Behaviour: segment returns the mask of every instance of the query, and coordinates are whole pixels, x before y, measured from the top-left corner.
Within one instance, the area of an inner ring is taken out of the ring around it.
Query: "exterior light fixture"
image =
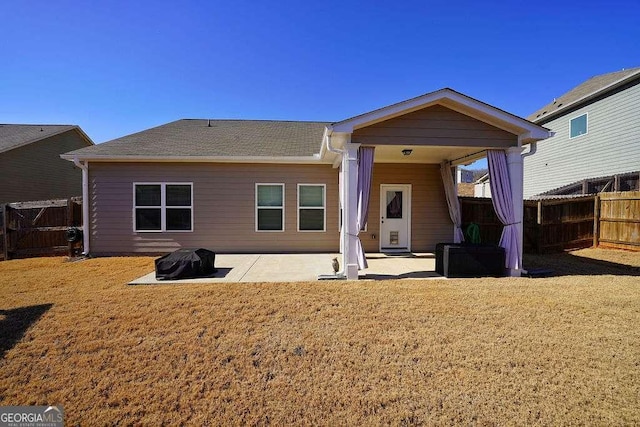
[[[408,156],[411,155],[413,150],[411,149],[404,149],[403,148],[402,153],[404,156]]]

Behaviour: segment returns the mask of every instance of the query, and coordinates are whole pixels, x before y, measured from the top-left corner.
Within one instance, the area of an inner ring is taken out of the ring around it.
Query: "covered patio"
[[[436,244],[442,242],[461,242],[464,238],[460,226],[460,212],[454,177],[456,167],[486,156],[489,163],[494,207],[505,228],[500,244],[506,251],[505,271],[508,275],[519,276],[522,270],[523,157],[535,153],[535,143],[550,136],[548,129],[447,88],[342,121],[327,127],[321,157],[334,156],[334,167],[339,169],[339,192],[341,212],[340,248],[342,269],[336,276],[355,280],[368,266],[368,253],[395,253],[432,252]]]

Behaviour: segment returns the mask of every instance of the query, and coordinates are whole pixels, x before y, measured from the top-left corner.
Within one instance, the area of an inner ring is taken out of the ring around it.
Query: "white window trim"
[[[255,204],[254,202],[255,231],[261,233],[279,233],[285,231],[285,183],[256,183],[255,186]],[[258,209],[280,209],[282,212],[282,230],[258,230]],[[258,207],[258,186],[280,186],[282,189],[282,204],[280,207],[272,206]]]
[[[135,233],[188,233],[194,231],[194,209],[193,186],[193,182],[134,182],[132,188],[132,228]],[[136,208],[157,208],[161,210],[161,230],[136,230]],[[191,226],[191,230],[166,230],[166,210],[171,208],[184,209],[189,208],[191,213],[191,219],[190,217]],[[159,185],[161,189],[161,202],[160,206],[136,206],[136,185]],[[166,185],[189,185],[191,193],[191,204],[188,206],[166,206]]]
[[[304,183],[298,183],[297,186],[297,231],[303,233],[317,233],[326,232],[326,184],[322,184],[312,183],[308,184]],[[310,209],[323,210],[323,230],[300,230],[300,209]],[[308,207],[300,206],[300,186],[309,186],[322,187],[323,191],[323,207]]]
[[[581,137],[588,134],[589,132],[589,120],[588,113],[586,112],[573,117],[569,121],[569,139],[573,139]],[[571,136],[571,125],[572,121],[578,118],[582,117],[583,116],[587,117],[586,118],[586,132],[575,136]]]

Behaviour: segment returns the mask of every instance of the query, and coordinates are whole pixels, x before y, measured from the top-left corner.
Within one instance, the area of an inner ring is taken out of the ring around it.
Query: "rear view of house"
[[[85,249],[95,255],[161,253],[184,247],[206,247],[218,252],[268,253],[289,252],[342,252],[346,278],[357,278],[357,270],[364,262],[364,252],[433,251],[437,243],[453,241],[460,233],[453,171],[456,166],[486,155],[487,150],[495,150],[502,160],[502,186],[508,193],[508,210],[522,218],[522,157],[527,144],[549,137],[547,129],[450,89],[443,89],[338,122],[303,122],[243,120],[180,120],[94,146],[66,153],[63,158],[73,161],[83,169],[85,222]],[[515,233],[522,233],[522,221],[508,221]],[[521,262],[514,262],[513,269],[520,269]]]
[[[93,145],[93,141],[76,125],[44,125],[0,124],[0,194],[0,203],[65,198],[81,195],[82,185],[82,176],[80,170],[68,162],[61,159],[59,154]]]
[[[524,197],[542,194],[586,194],[601,191],[628,191],[640,189],[640,83],[640,68],[634,68],[593,77],[561,96],[529,116],[529,120],[550,129],[556,134],[538,145],[536,155],[526,158],[524,164]]]

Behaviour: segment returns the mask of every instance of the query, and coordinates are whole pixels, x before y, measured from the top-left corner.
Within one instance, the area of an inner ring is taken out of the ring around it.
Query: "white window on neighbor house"
[[[269,232],[279,232],[284,231],[284,184],[276,183],[277,184],[264,183],[256,184],[256,192],[255,199],[256,203],[255,212],[255,227],[256,231]]]
[[[588,118],[586,113],[570,120],[570,138],[577,137],[588,133]]]
[[[134,183],[133,188],[134,207],[133,218],[134,232],[193,232],[193,183]]]
[[[298,231],[324,232],[326,219],[325,198],[326,187],[325,184],[298,184]]]

